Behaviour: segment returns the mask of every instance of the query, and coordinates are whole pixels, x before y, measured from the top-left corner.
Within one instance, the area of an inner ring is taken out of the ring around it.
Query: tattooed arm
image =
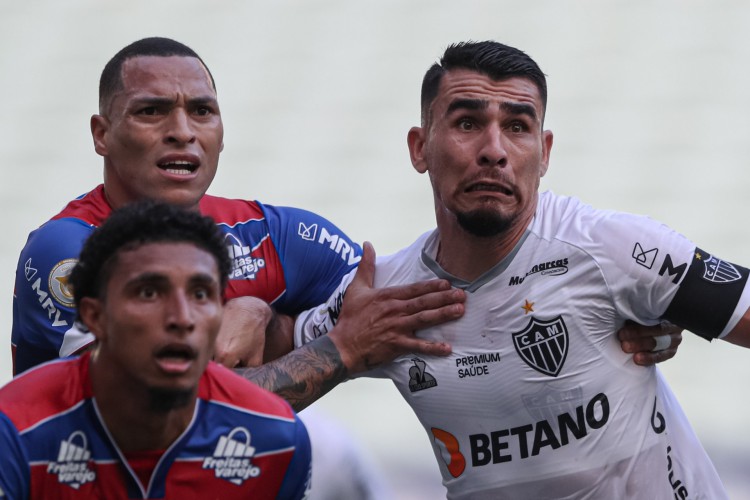
[[[338,350],[330,338],[324,336],[270,363],[257,367],[242,369],[236,371],[247,379],[264,388],[274,392],[288,401],[296,411],[300,411],[325,394],[341,382],[347,379],[349,373],[341,358]]]
[[[445,343],[433,342],[416,337],[413,331],[462,317],[464,310],[465,295],[463,291],[451,288],[446,280],[434,280],[379,289],[372,288],[375,269],[375,256],[373,246],[365,242],[363,256],[356,275],[346,291],[340,316],[336,325],[331,332],[272,362],[259,367],[237,370],[247,379],[285,398],[299,412],[350,376],[373,368],[389,361],[402,354],[410,352],[432,355],[448,355],[451,347]]]

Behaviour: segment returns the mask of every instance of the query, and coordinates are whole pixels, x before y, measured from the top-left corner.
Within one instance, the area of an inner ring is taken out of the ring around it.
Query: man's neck
[[[474,281],[509,255],[523,236],[531,220],[531,216],[514,225],[506,231],[497,235],[489,237],[479,237],[468,232],[455,221],[438,221],[438,247],[435,259],[443,270],[456,277],[468,282]]]
[[[148,391],[139,389],[132,384],[118,382],[114,383],[113,378],[105,374],[108,370],[100,370],[92,356],[90,373],[92,378],[92,387],[95,401],[101,415],[104,424],[109,431],[118,447],[124,452],[167,449],[187,428],[191,421],[195,410],[196,398],[193,398],[190,404],[165,411],[155,410],[150,404]]]

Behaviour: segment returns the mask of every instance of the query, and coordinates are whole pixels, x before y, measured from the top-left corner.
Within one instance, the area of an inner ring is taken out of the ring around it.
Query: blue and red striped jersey
[[[302,209],[265,205],[258,202],[205,195],[200,202],[200,212],[214,219],[223,233],[233,265],[226,293],[227,299],[243,296],[254,296],[271,303],[278,312],[294,315],[324,302],[335,290],[342,277],[357,266],[362,249],[333,224],[321,216]],[[113,212],[106,199],[102,184],[95,189],[72,201],[58,214],[30,234],[20,256],[16,272],[13,305],[12,348],[14,352],[14,374],[20,373],[40,363],[73,354],[94,339],[74,326],[75,312],[72,293],[67,286],[67,280],[87,236]]]

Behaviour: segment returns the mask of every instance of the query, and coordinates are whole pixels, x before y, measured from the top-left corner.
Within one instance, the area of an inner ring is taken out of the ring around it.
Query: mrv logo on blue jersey
[[[332,234],[324,227],[319,227],[317,223],[306,225],[300,221],[298,229],[298,235],[304,240],[317,242],[322,245],[326,245],[337,254],[349,265],[353,265],[357,263],[361,260],[361,256],[356,255],[355,249],[351,247],[345,238],[341,237],[337,234]]]

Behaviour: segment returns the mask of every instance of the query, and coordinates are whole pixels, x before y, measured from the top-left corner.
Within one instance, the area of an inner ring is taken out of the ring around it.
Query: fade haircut
[[[493,41],[485,41],[477,42],[470,41],[451,44],[445,51],[440,60],[429,68],[423,79],[421,91],[421,119],[423,128],[429,125],[431,105],[437,95],[444,74],[449,71],[457,69],[466,69],[480,73],[496,81],[500,81],[514,77],[520,77],[528,79],[534,83],[538,90],[541,97],[543,107],[542,112],[546,112],[547,96],[546,77],[534,60],[521,50]]]
[[[208,73],[214,91],[216,91],[215,81],[208,67],[195,51],[183,44],[172,39],[160,37],[150,37],[133,42],[119,51],[105,66],[100,77],[99,90],[99,114],[103,115],[107,113],[109,103],[116,92],[123,89],[122,72],[122,66],[129,59],[136,57],[154,56],[161,57],[179,56],[186,57],[193,57],[199,60]]]
[[[222,234],[212,219],[195,212],[187,211],[166,203],[144,200],[127,205],[113,212],[87,239],[69,279],[69,285],[73,288],[74,300],[77,308],[84,297],[103,298],[107,284],[121,252],[134,250],[145,244],[165,242],[174,243],[189,243],[211,254],[216,260],[222,294],[226,285],[231,267],[231,263]]]

